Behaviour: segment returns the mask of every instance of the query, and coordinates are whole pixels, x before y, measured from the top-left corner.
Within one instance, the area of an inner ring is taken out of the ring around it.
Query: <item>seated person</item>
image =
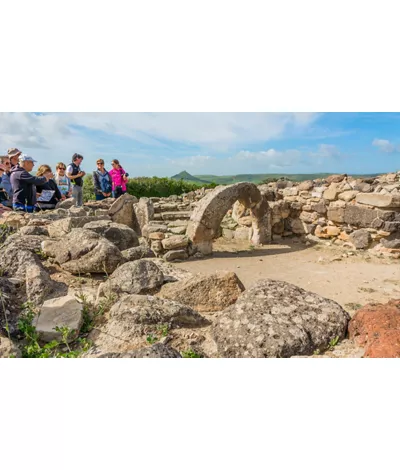
[[[11,184],[10,179],[10,171],[11,167],[10,160],[8,156],[1,156],[0,159],[0,204],[12,208],[12,201],[13,193]]]
[[[56,183],[53,178],[53,174],[50,166],[46,165],[41,165],[38,169],[37,176],[45,176],[49,180],[42,185],[36,185],[37,201],[37,210],[45,210],[54,209],[57,203],[66,198],[62,195]],[[46,201],[40,201],[41,196],[43,190],[49,190],[54,192],[50,200]]]
[[[54,176],[54,180],[56,183],[62,195],[66,198],[70,198],[72,195],[72,186],[71,181],[66,174],[66,165],[61,162],[59,162],[56,166],[56,175]]]

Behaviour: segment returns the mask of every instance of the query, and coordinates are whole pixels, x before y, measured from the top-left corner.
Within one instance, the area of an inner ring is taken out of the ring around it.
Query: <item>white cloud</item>
[[[265,168],[275,168],[288,167],[298,163],[302,155],[300,151],[296,149],[292,149],[283,151],[278,151],[274,149],[270,149],[266,151],[250,152],[252,151],[241,151],[233,158],[237,160],[246,161],[250,164],[255,163],[264,165]]]
[[[310,156],[312,157],[325,158],[331,158],[338,157],[340,154],[339,150],[335,145],[327,144],[320,144],[317,151],[315,152],[310,152]]]
[[[216,160],[214,157],[208,156],[199,155],[197,156],[192,156],[173,159],[167,159],[167,162],[171,164],[176,165],[182,168],[190,167],[193,168],[201,168],[207,166],[211,163]]]
[[[280,138],[293,132],[302,132],[318,119],[320,115],[316,113],[60,113],[44,114],[22,113],[0,113],[0,140],[1,144],[33,148],[51,148],[55,151],[54,144],[58,140],[84,134],[79,128],[103,132],[110,135],[126,137],[148,145],[159,146],[168,146],[169,141],[202,146],[214,146],[219,149],[226,149],[237,144],[249,142],[263,142],[276,138]]]
[[[395,150],[395,146],[392,144],[391,144],[389,140],[375,138],[372,143],[372,145],[378,147],[380,151],[384,152],[385,153],[393,153]]]

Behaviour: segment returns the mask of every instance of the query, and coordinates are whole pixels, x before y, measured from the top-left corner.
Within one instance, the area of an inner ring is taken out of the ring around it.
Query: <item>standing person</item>
[[[11,148],[9,149],[8,150],[8,157],[10,158],[11,168],[11,169],[15,167],[16,166],[18,166],[19,158],[22,153],[19,149],[15,148]]]
[[[10,178],[11,163],[8,156],[2,156],[0,159],[0,175],[2,180],[0,184],[1,190],[0,199],[2,204],[8,207],[12,207],[12,199],[13,193]]]
[[[41,165],[38,169],[36,176],[45,176],[48,180],[44,183],[40,184],[36,184],[36,190],[37,196],[41,195],[43,190],[53,191],[53,195],[49,200],[43,201],[37,201],[37,208],[43,210],[47,210],[56,208],[56,204],[66,197],[61,194],[56,183],[53,179],[53,175],[51,167],[47,165]]]
[[[36,162],[33,158],[25,154],[21,154],[19,158],[19,165],[14,166],[11,171],[11,178],[10,178],[13,189],[13,209],[17,211],[33,212],[36,204],[36,185],[44,184],[48,179],[46,176],[36,177],[30,174]]]
[[[96,200],[102,200],[106,198],[111,196],[112,190],[112,180],[110,174],[104,167],[104,159],[100,159],[96,161],[97,166],[97,170],[93,172],[93,181]]]
[[[118,159],[114,159],[111,164],[113,168],[111,169],[109,173],[112,179],[112,183],[113,197],[116,198],[120,197],[122,194],[126,193],[127,188],[126,183],[128,180],[128,175],[119,163]]]
[[[67,168],[67,175],[70,179],[72,183],[72,197],[75,199],[76,203],[75,202],[76,207],[81,207],[83,204],[83,178],[86,173],[80,169],[80,165],[83,161],[83,157],[79,154],[75,153],[72,158],[72,162]]]
[[[57,185],[59,190],[64,198],[70,198],[72,195],[72,186],[71,181],[66,174],[66,165],[61,162],[59,162],[56,166],[56,174],[54,177],[54,181],[55,181]]]

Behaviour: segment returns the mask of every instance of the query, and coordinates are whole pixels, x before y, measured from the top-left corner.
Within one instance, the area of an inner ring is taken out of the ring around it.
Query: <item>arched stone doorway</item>
[[[218,236],[220,224],[226,213],[230,209],[236,201],[240,201],[245,207],[250,209],[250,213],[252,218],[252,235],[251,242],[255,245],[266,244],[271,242],[271,213],[269,205],[265,197],[260,192],[255,184],[243,182],[227,186],[220,186],[205,196],[194,211],[190,219],[186,234],[201,253],[209,255],[212,251],[212,240]]]

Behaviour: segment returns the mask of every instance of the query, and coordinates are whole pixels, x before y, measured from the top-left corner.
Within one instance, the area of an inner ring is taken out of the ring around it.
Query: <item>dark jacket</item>
[[[101,188],[100,182],[100,178],[99,171],[97,170],[93,172],[93,181],[95,194],[102,194],[103,192]],[[110,186],[109,191],[104,191],[111,193],[112,191],[112,181],[111,177],[108,172],[109,171],[105,171],[105,174],[108,175],[109,184]]]
[[[62,197],[61,193],[55,181],[51,179],[50,180],[40,185],[36,185],[36,189],[37,193],[41,193],[43,189],[44,190],[50,190],[55,191],[54,195],[53,196],[46,204],[51,204],[55,205],[60,201],[61,201]]]
[[[23,168],[19,166],[12,167],[10,179],[13,190],[13,204],[27,206],[28,209],[32,207],[36,204],[36,185],[44,184],[46,181],[46,177],[37,177],[33,176]]]
[[[68,166],[67,171],[67,175],[69,171],[70,166],[72,170],[71,172],[70,172],[72,176],[77,175],[81,171],[79,166],[73,162]],[[71,181],[72,185],[83,186],[83,178],[81,177],[73,179]]]

